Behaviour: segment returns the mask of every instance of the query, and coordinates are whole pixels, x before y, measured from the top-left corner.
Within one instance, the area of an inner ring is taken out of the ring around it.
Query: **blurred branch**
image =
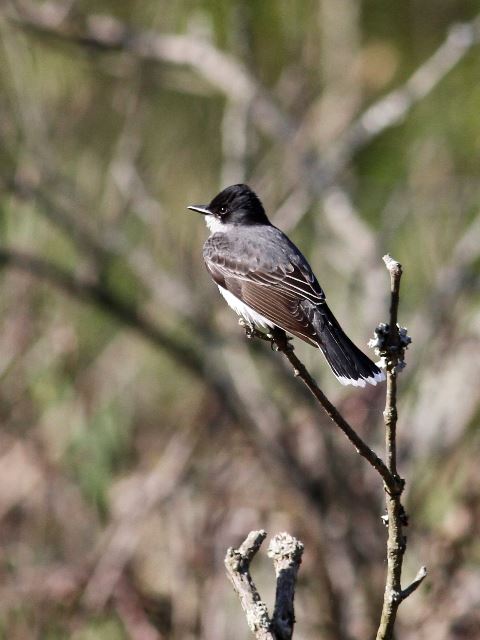
[[[46,189],[40,186],[37,179],[33,179],[25,175],[20,171],[13,177],[0,176],[0,187],[14,196],[22,202],[34,202],[40,206],[34,209],[47,219],[73,242],[77,248],[92,258],[96,262],[105,260],[109,255],[109,250],[98,239],[94,231],[86,222],[86,216],[78,214],[74,202],[77,198],[71,197],[63,197],[56,185],[52,185],[53,180],[51,176],[45,175],[44,167],[38,171],[44,179]],[[56,194],[56,201],[50,194],[51,190]]]
[[[249,111],[248,104],[228,100],[224,108],[222,123],[222,147],[223,157],[221,177],[221,185],[246,182],[246,174],[248,150],[248,127]]]
[[[137,549],[141,535],[142,526],[147,516],[162,502],[169,498],[178,487],[187,470],[202,432],[196,428],[185,432],[184,430],[174,433],[164,450],[163,454],[155,465],[130,492],[125,499],[126,504],[121,517],[111,523],[105,534],[105,542],[96,565],[86,586],[83,601],[89,607],[97,611],[103,608],[118,585],[125,569]]]
[[[273,617],[269,617],[267,607],[261,598],[250,574],[250,564],[267,535],[264,530],[251,532],[238,549],[229,548],[225,558],[225,563],[227,574],[240,600],[247,619],[248,626],[257,640],[291,640],[295,620],[293,604],[297,572],[301,563],[303,551],[303,544],[286,533],[279,534],[271,540],[268,551],[269,557],[273,559],[277,581],[275,605]]]
[[[335,145],[331,153],[336,159],[343,167],[359,148],[363,147],[385,130],[400,123],[411,109],[421,100],[426,97],[465,56],[472,47],[480,42],[480,14],[470,21],[452,25],[448,30],[446,39],[437,49],[409,78],[404,85],[394,90],[370,106],[353,122]]]
[[[0,248],[0,267],[6,267],[18,269],[47,282],[73,297],[96,306],[118,321],[139,333],[146,338],[156,346],[164,350],[186,368],[197,375],[204,375],[204,365],[202,357],[192,348],[168,335],[141,313],[131,304],[125,301],[103,285],[83,279],[44,259],[11,249]]]
[[[114,593],[114,607],[126,630],[129,640],[164,640],[165,636],[156,629],[148,618],[148,614],[145,612],[143,604],[139,595],[128,581],[124,578],[117,586]]]
[[[197,349],[168,334],[139,311],[104,285],[81,278],[71,273],[47,260],[11,249],[0,247],[0,268],[5,267],[17,269],[46,282],[77,299],[95,306],[117,321],[132,329],[155,346],[163,350],[177,362],[200,380],[208,385],[209,390],[213,392],[215,399],[234,423],[241,422],[251,425],[251,420],[238,400],[237,395],[223,372],[217,370],[210,353],[214,351],[212,343],[208,352],[201,349]]]
[[[468,22],[451,26],[445,40],[429,59],[418,68],[403,85],[380,99],[368,108],[348,126],[336,143],[320,154],[312,150],[310,134],[303,137],[298,124],[277,105],[270,94],[235,56],[219,50],[207,41],[191,35],[165,35],[149,31],[136,31],[111,16],[88,15],[79,20],[69,21],[62,6],[48,1],[40,7],[24,3],[9,14],[11,21],[23,29],[99,51],[124,51],[142,60],[189,66],[233,103],[248,107],[249,115],[260,130],[282,144],[289,143],[289,157],[296,167],[296,173],[301,175],[300,186],[287,196],[287,202],[282,205],[282,219],[288,215],[287,231],[298,223],[316,198],[328,187],[333,185],[356,152],[367,145],[387,129],[400,123],[414,106],[434,89],[454,66],[460,62],[471,48],[480,41],[480,15]],[[302,207],[292,207],[289,203],[299,201]]]
[[[286,139],[293,129],[293,125],[261,85],[235,57],[219,50],[207,41],[191,35],[164,35],[149,31],[135,31],[112,16],[89,15],[85,19],[83,25],[57,19],[56,10],[64,12],[60,4],[48,2],[41,7],[22,4],[22,8],[11,13],[11,20],[22,28],[40,34],[101,51],[125,51],[140,59],[192,67],[204,80],[236,102],[251,104],[251,114],[258,127],[266,133],[280,139]]]
[[[122,258],[142,284],[160,299],[161,305],[169,305],[177,312],[181,311],[184,320],[190,321],[194,315],[193,292],[174,274],[165,272],[152,258],[149,252],[141,247],[132,248],[118,227],[108,229],[108,235],[88,225],[86,211],[89,207],[83,203],[83,198],[69,181],[63,177],[45,169],[44,164],[33,171],[38,176],[35,180],[19,171],[14,177],[0,177],[0,187],[8,191],[17,198],[35,204],[34,212],[46,218],[72,242],[77,250],[92,259],[97,274],[117,257]],[[149,198],[148,194],[143,194],[142,200]],[[67,191],[68,195],[64,195],[63,191]]]
[[[308,180],[290,193],[277,212],[276,221],[289,231],[298,224],[318,196],[328,187],[333,185],[354,155],[388,129],[401,123],[415,105],[432,92],[445,77],[466,55],[474,46],[480,43],[480,14],[468,22],[452,25],[448,30],[446,39],[428,59],[416,69],[404,84],[376,101],[354,120],[332,146],[324,151],[321,160],[318,155],[310,155],[310,161],[304,164],[303,171]],[[297,207],[297,202],[301,202],[301,207]]]

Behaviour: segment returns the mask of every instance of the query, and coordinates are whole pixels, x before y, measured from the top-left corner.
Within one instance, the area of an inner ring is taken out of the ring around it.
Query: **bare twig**
[[[427,575],[427,570],[425,566],[422,566],[419,570],[416,576],[410,585],[401,591],[401,599],[402,601],[414,592],[421,584]]]
[[[237,349],[233,346],[225,345],[223,349],[224,358],[229,370],[232,384],[242,405],[247,412],[254,429],[244,420],[242,424],[249,439],[253,441],[263,466],[267,465],[271,479],[276,480],[284,486],[284,499],[293,490],[294,499],[302,502],[310,513],[315,515],[315,536],[317,541],[315,549],[316,565],[322,604],[320,608],[321,625],[324,630],[325,640],[342,637],[338,632],[342,622],[337,592],[332,583],[331,576],[326,566],[328,553],[325,547],[328,536],[325,531],[325,501],[304,465],[295,447],[286,446],[294,425],[276,405],[270,393],[272,381],[262,380],[249,352]],[[278,371],[286,377],[286,384],[290,384],[289,372],[283,368]],[[323,443],[328,437],[327,432],[319,432]],[[306,389],[304,395],[308,398]]]
[[[225,562],[227,574],[240,600],[250,629],[257,640],[291,640],[295,620],[293,605],[296,579],[303,552],[303,544],[287,533],[278,534],[271,540],[268,551],[269,557],[273,559],[277,582],[275,607],[272,619],[270,617],[265,603],[262,601],[250,574],[250,564],[268,534],[263,530],[250,532],[245,540],[238,549],[229,548],[226,555]]]

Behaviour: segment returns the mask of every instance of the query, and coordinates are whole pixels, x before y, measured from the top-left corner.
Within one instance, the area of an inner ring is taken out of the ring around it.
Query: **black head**
[[[208,205],[194,206],[187,207],[202,214],[214,216],[219,223],[249,225],[268,225],[270,224],[262,204],[257,195],[245,184],[236,184],[226,188],[217,195]]]

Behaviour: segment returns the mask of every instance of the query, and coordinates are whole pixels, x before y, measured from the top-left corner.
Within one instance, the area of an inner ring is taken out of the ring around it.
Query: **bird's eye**
[[[227,208],[226,206],[222,206],[219,211],[221,215],[222,214],[223,215],[227,213]]]

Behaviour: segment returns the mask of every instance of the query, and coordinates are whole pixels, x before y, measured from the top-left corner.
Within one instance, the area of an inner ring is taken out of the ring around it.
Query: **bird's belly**
[[[265,330],[269,330],[275,326],[273,323],[244,303],[230,292],[226,289],[218,285],[219,290],[229,306],[240,316],[241,316],[250,324]]]

